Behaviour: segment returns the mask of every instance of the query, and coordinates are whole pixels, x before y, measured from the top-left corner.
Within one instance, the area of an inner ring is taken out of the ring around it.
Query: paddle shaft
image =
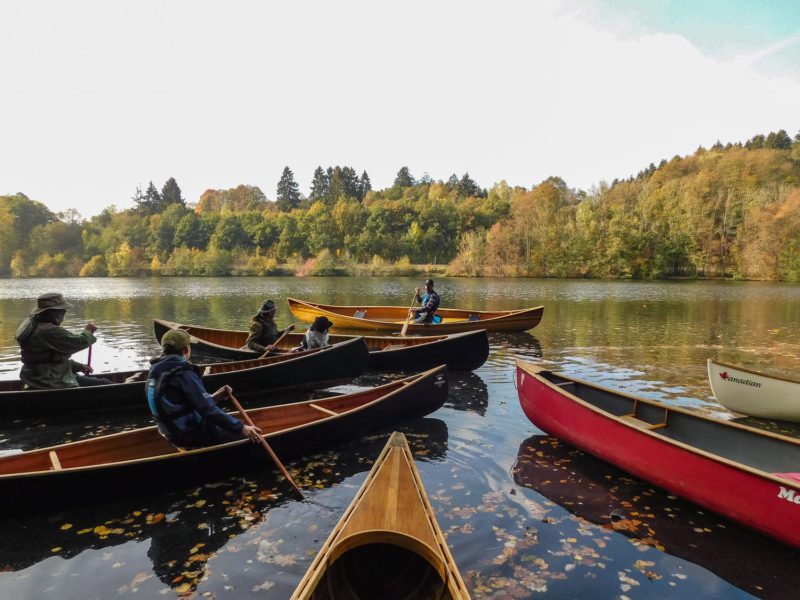
[[[400,335],[405,336],[406,335],[412,313],[413,308],[415,303],[418,292],[415,289],[415,293],[412,300],[407,316],[406,320],[401,330]]]
[[[93,345],[91,342],[88,348],[88,353],[87,364],[90,368],[91,367],[92,357],[92,349]],[[93,322],[89,321],[90,325]]]
[[[292,478],[282,463],[266,441],[263,436],[260,436],[260,442],[263,448],[264,448],[285,477],[295,490],[302,500],[304,497],[301,491]],[[249,416],[235,397],[231,394],[229,394],[229,398],[234,406],[239,412],[244,422],[250,426],[255,426]]]
[[[272,350],[276,348],[277,346],[290,331],[288,325],[287,327],[277,340],[272,344],[273,348],[267,350],[262,354],[260,358],[264,358],[268,356]]]

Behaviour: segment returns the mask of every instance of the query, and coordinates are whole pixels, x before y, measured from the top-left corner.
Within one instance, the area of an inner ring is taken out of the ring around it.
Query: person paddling
[[[440,304],[440,298],[438,294],[434,289],[434,283],[432,279],[425,280],[425,294],[420,297],[420,288],[416,288],[415,301],[420,303],[420,308],[414,312],[414,324],[434,323],[434,315]]]
[[[15,334],[15,338],[20,346],[23,366],[20,371],[20,378],[27,389],[54,389],[111,384],[113,382],[106,378],[89,376],[94,371],[90,365],[80,363],[71,359],[71,355],[87,348],[96,342],[94,334],[97,328],[92,322],[87,323],[80,334],[72,333],[61,326],[64,320],[67,310],[72,307],[59,293],[47,293],[37,297],[37,306],[18,328]]]
[[[231,397],[232,389],[227,385],[210,394],[204,389],[199,367],[190,363],[192,337],[184,330],[169,330],[161,339],[163,354],[153,360],[148,376],[146,389],[147,401],[160,433],[170,442],[178,447],[195,448],[225,443],[246,437],[256,444],[260,442],[261,431],[258,427],[247,425],[217,407],[217,401]]]
[[[249,334],[245,346],[251,350],[260,353],[270,352],[274,349],[273,345],[281,336],[285,332],[294,330],[294,325],[290,325],[284,330],[279,330],[274,320],[277,309],[275,303],[271,300],[265,300],[261,305],[258,313],[252,317],[249,329]]]

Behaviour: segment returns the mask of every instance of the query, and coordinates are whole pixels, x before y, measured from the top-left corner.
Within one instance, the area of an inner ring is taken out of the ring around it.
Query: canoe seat
[[[355,319],[356,318],[363,319],[365,316],[367,311],[366,310],[356,310],[354,314]]]
[[[619,419],[624,422],[635,426],[642,429],[651,430],[659,429],[665,427],[666,427],[667,423],[650,423],[637,418],[635,414],[621,415]]]
[[[49,451],[49,456],[53,470],[62,470],[62,466],[55,450]]]
[[[774,475],[787,479],[794,480],[792,481],[800,482],[800,473],[774,473]]]
[[[401,344],[391,344],[381,349],[381,351],[393,350],[402,349],[406,348],[408,346]]]

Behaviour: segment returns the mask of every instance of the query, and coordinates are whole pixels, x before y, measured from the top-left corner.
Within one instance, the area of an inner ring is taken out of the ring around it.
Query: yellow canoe
[[[448,334],[483,329],[490,331],[525,331],[533,328],[541,322],[544,306],[534,308],[500,311],[473,311],[458,309],[439,308],[435,313],[442,318],[442,322],[437,324],[409,324],[407,334],[434,335]],[[317,316],[325,316],[334,323],[333,330],[349,329],[400,332],[405,322],[409,307],[378,306],[340,306],[306,302],[288,297],[287,301],[291,311],[299,320],[312,323]]]
[[[469,600],[469,594],[447,545],[427,497],[405,437],[402,433],[394,432],[350,505],[322,547],[292,596],[291,600],[354,600],[366,598]]]

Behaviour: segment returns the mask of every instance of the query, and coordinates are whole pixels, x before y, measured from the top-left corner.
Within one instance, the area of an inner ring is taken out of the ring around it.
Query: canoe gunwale
[[[638,397],[628,393],[596,384],[564,374],[550,371],[534,366],[534,371],[526,367],[531,364],[526,361],[517,360],[517,368],[534,378],[561,396],[609,421],[625,426],[635,434],[644,435],[676,447],[702,457],[771,481],[780,485],[797,488],[800,484],[794,481],[702,449],[682,441],[660,434],[658,430],[643,429],[618,417],[611,413],[598,407],[550,381],[540,373],[546,372],[570,381],[655,407],[664,408],[667,423],[669,412],[680,413],[689,417],[710,423],[721,427],[717,419],[710,418],[693,411],[679,407],[666,406],[662,403]],[[755,433],[800,447],[800,440],[771,432],[757,429],[734,422],[725,422],[725,426],[751,433]]]

